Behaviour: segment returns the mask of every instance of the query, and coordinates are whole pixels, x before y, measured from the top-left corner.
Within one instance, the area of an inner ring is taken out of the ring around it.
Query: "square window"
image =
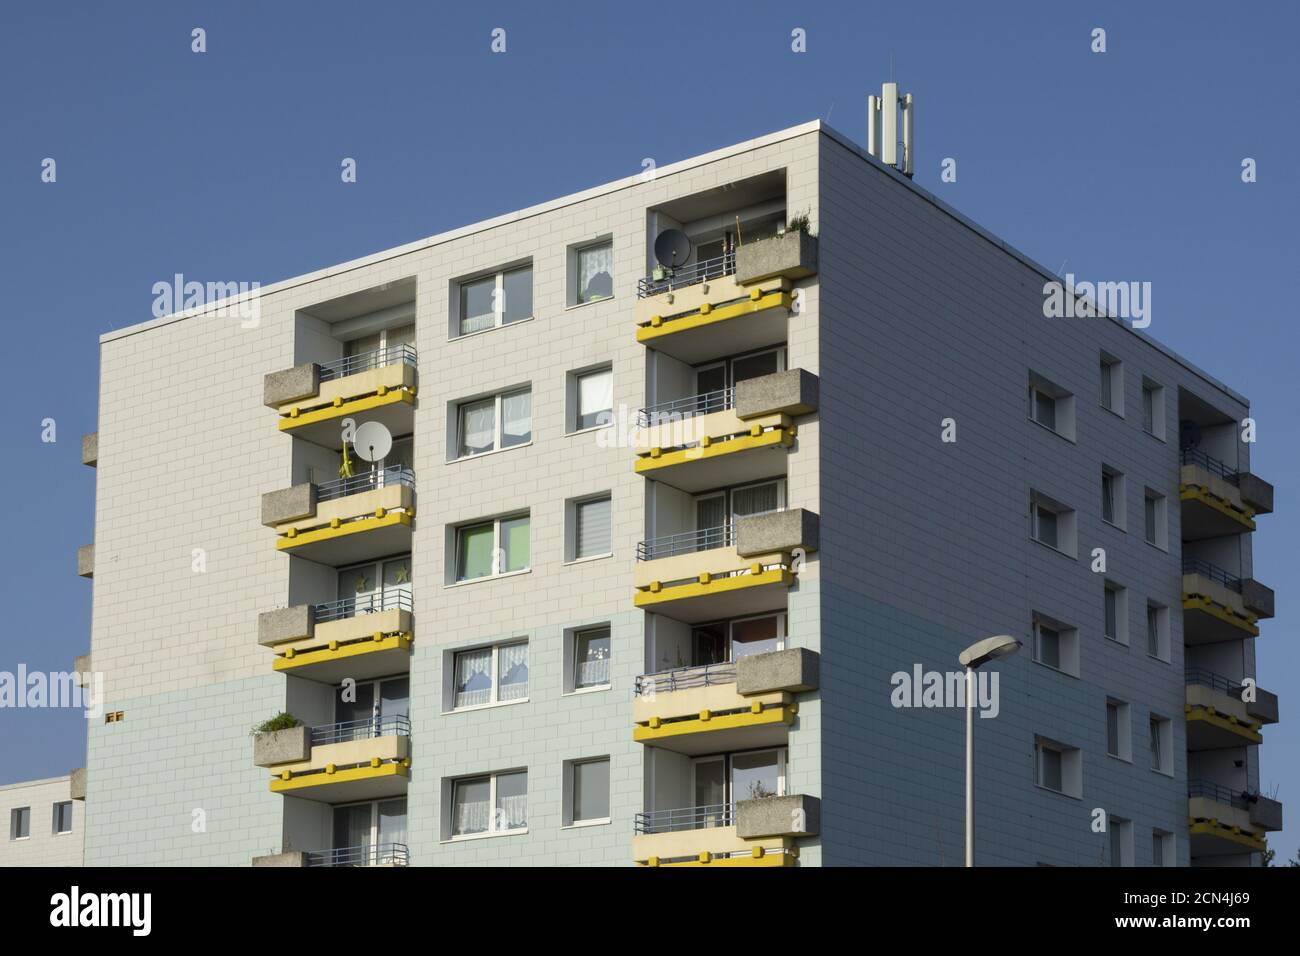
[[[456,405],[454,422],[456,441],[451,457],[462,458],[529,443],[532,439],[531,416],[532,408],[530,387],[496,395],[462,402]]]
[[[452,656],[451,690],[453,711],[527,699],[529,674],[528,645],[526,640],[456,652]]]
[[[1067,625],[1041,614],[1035,613],[1032,620],[1032,630],[1033,640],[1032,649],[1033,659],[1039,663],[1073,676],[1078,676],[1079,659],[1077,631],[1074,627]]]
[[[1029,506],[1030,526],[1030,535],[1032,539],[1046,546],[1072,557],[1076,555],[1076,519],[1075,512],[1066,506],[1037,491],[1031,490]]]
[[[1036,763],[1036,784],[1045,789],[1076,798],[1082,795],[1082,763],[1080,749],[1041,737],[1035,738]]]
[[[525,265],[497,272],[478,278],[461,281],[457,285],[459,303],[452,336],[462,336],[530,318],[533,313],[533,283],[532,264]]]
[[[569,305],[579,305],[608,298],[613,295],[613,240],[606,239],[598,242],[570,248],[570,278]]]
[[[1031,420],[1071,441],[1075,441],[1074,396],[1066,390],[1031,371],[1029,375],[1029,416]]]
[[[459,583],[529,569],[531,556],[530,541],[530,516],[523,514],[454,528],[455,566],[455,582]]]

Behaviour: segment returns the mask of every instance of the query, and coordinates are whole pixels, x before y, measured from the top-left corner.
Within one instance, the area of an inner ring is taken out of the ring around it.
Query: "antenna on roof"
[[[914,175],[915,157],[914,122],[915,101],[912,93],[904,94],[900,100],[897,83],[892,81],[883,84],[881,96],[868,95],[868,153],[885,164],[897,169],[910,178]],[[902,114],[902,158],[900,163],[898,155],[900,109]],[[891,54],[891,77],[893,71]]]

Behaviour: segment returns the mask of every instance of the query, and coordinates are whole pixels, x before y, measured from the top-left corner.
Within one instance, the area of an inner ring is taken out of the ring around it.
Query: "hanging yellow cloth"
[[[346,439],[343,444],[342,453],[342,462],[339,471],[339,477],[344,479],[354,477],[354,472],[353,463],[348,451],[348,444]]]

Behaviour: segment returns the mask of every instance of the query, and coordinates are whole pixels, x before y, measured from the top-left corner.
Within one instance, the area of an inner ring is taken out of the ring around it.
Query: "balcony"
[[[1221,461],[1196,448],[1184,448],[1180,456],[1180,495],[1182,515],[1182,538],[1189,541],[1255,531],[1255,515],[1271,513],[1273,509],[1273,486],[1249,473],[1233,471]]]
[[[734,275],[720,274],[639,299],[634,308],[637,342],[660,351],[689,364],[696,364],[716,356],[758,349],[785,341],[788,337],[787,322],[794,308],[793,286],[789,279],[777,277],[742,285]],[[706,273],[726,268],[723,264],[706,262],[699,267]]]
[[[1241,684],[1204,669],[1192,668],[1186,672],[1185,711],[1187,726],[1187,745],[1189,752],[1262,744],[1261,726],[1265,723],[1275,723],[1277,719],[1277,695],[1254,687],[1254,701],[1242,700],[1246,690]]]
[[[757,480],[785,470],[784,453],[793,447],[798,431],[793,418],[815,412],[819,398],[818,377],[799,368],[739,381],[734,388],[674,399],[639,410],[633,442],[637,455],[636,472],[692,493],[720,486]]]
[[[409,671],[413,631],[413,602],[409,591],[389,589],[383,593],[312,605],[300,605],[261,613],[258,623],[258,642],[275,651],[274,670],[324,683],[337,684],[347,677],[365,680]]]
[[[633,707],[634,741],[692,756],[723,751],[745,750],[784,745],[798,711],[795,694],[816,689],[819,682],[819,655],[807,649],[795,648],[749,655],[730,662],[678,669],[637,677]]]
[[[1182,570],[1182,600],[1184,612],[1184,643],[1193,646],[1258,636],[1257,620],[1262,616],[1273,616],[1273,592],[1253,580],[1236,578],[1214,564],[1195,558],[1184,558]]]
[[[412,520],[414,516],[415,480],[412,471],[400,465],[316,485],[304,484],[262,495],[262,523],[277,531],[277,550],[320,563],[335,566],[410,550]]]
[[[1265,848],[1265,833],[1282,829],[1282,806],[1279,802],[1250,791],[1235,790],[1204,779],[1189,780],[1189,827],[1192,858],[1233,855],[1245,852],[1262,852]]]
[[[309,728],[301,727],[256,735],[254,745],[254,764],[273,770],[276,775],[270,782],[271,792],[334,804],[396,797],[406,794],[410,764],[410,721],[406,716],[395,716],[357,720]]]
[[[406,844],[396,843],[380,843],[317,851],[297,851],[291,850],[252,858],[252,867],[287,867],[292,868],[315,867],[403,867],[409,865],[409,851]]]
[[[321,364],[309,363],[266,375],[264,381],[264,404],[279,412],[279,430],[329,448],[342,448],[342,419],[364,414],[365,420],[382,422],[394,436],[413,432],[413,413],[416,395],[417,355],[414,345],[404,344],[379,349]]]
[[[784,867],[797,865],[798,856],[797,839],[818,835],[820,807],[817,797],[799,795],[769,797],[726,804],[651,811],[637,814],[634,826],[633,859],[640,866]]]
[[[796,582],[796,557],[818,549],[818,515],[801,508],[740,518],[732,524],[644,541],[638,545],[638,559],[634,574],[634,606],[669,615],[687,624],[722,619],[785,606],[788,589]]]

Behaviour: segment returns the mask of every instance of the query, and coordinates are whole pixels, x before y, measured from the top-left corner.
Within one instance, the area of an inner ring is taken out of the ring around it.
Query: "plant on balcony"
[[[761,781],[753,781],[749,784],[748,791],[748,799],[762,799],[777,796],[776,791],[770,789]]]
[[[273,717],[254,727],[252,733],[257,734],[268,733],[295,728],[301,726],[302,722],[290,714],[282,711]]]
[[[814,235],[811,230],[810,215],[805,211],[794,216],[789,219],[788,230],[792,232],[806,232],[810,237]]]

